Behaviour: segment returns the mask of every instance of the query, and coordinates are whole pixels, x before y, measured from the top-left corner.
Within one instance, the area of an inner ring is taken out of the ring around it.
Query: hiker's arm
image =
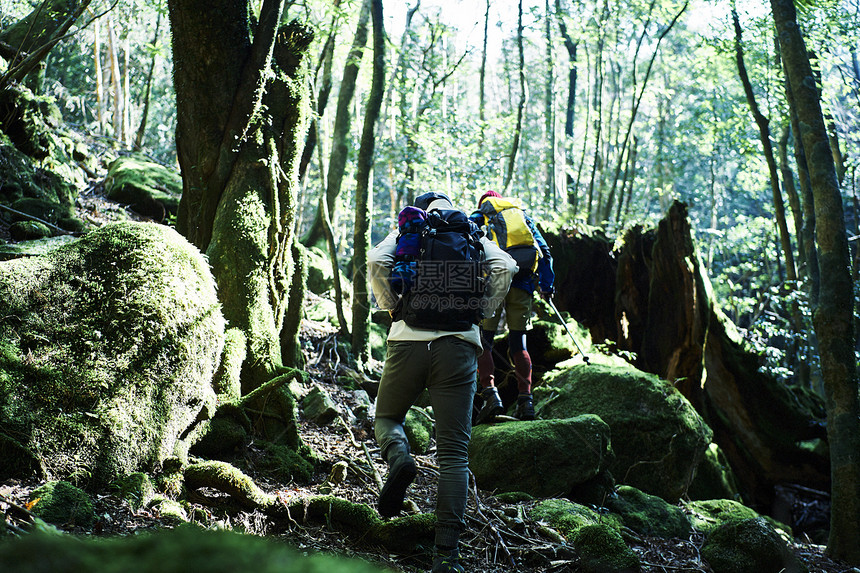
[[[485,264],[488,271],[487,281],[485,285],[483,315],[487,317],[492,316],[496,309],[503,301],[510,287],[512,279],[518,268],[513,258],[494,243],[483,237],[481,241],[483,245],[485,254]]]
[[[395,308],[398,298],[396,294],[391,290],[388,279],[394,260],[394,255],[396,247],[397,230],[394,230],[368,253],[367,267],[369,283],[379,308],[390,311]]]
[[[545,240],[536,225],[530,217],[526,215],[526,222],[532,232],[538,247],[541,252],[541,257],[539,258],[537,271],[538,275],[538,285],[541,293],[551,294],[554,289],[554,280],[553,259],[548,246]]]

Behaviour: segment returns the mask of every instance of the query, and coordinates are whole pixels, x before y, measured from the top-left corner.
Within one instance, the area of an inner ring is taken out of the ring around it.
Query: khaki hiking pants
[[[432,341],[388,341],[387,355],[376,401],[375,435],[384,459],[390,446],[407,443],[403,422],[407,412],[424,389],[428,389],[436,423],[437,459],[440,473],[438,484],[436,511],[436,546],[456,548],[461,532],[465,530],[464,517],[468,491],[468,447],[471,431],[471,414],[475,388],[478,348],[472,344],[454,336],[446,336]]]

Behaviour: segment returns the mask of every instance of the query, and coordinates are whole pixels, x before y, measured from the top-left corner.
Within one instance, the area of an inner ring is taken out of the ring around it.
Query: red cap
[[[502,195],[495,191],[491,190],[486,192],[479,198],[478,204],[479,208],[481,204],[484,200],[485,199],[489,197],[502,197]]]

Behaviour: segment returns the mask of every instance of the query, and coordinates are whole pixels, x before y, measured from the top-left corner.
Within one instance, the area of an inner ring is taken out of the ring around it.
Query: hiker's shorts
[[[481,324],[481,329],[495,333],[497,331],[502,315],[502,309],[505,313],[507,326],[510,331],[527,331],[530,320],[532,308],[532,293],[516,287],[511,287],[504,300],[492,317],[484,319]]]

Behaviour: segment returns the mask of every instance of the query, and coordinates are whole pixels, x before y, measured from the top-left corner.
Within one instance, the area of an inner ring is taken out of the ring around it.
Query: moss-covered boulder
[[[695,529],[705,533],[709,533],[721,525],[729,521],[737,520],[763,518],[786,539],[792,539],[792,532],[790,527],[768,516],[762,516],[753,509],[733,500],[725,499],[716,499],[712,500],[700,500],[688,502],[685,505],[689,514],[691,523]]]
[[[96,571],[103,573],[125,573],[129,571],[206,571],[272,573],[360,573],[382,572],[381,568],[360,560],[348,560],[321,554],[307,556],[281,542],[259,537],[224,531],[203,530],[192,526],[182,526],[175,529],[128,537],[103,539],[80,538],[69,535],[31,535],[0,541],[0,570],[21,573],[41,573],[47,571],[70,573],[80,573]]]
[[[92,525],[96,518],[94,508],[90,497],[82,490],[65,481],[51,481],[33,490],[30,497],[30,509],[33,514],[47,522],[57,525],[76,525],[86,527]]]
[[[630,486],[620,486],[614,495],[607,499],[606,505],[612,512],[621,516],[625,526],[642,535],[669,538],[686,538],[692,529],[690,521],[682,509],[675,505],[671,505],[659,497],[650,495]]]
[[[693,500],[726,499],[741,500],[738,481],[724,453],[716,443],[711,443],[705,453],[705,457],[698,466],[694,478],[687,491],[688,497]]]
[[[130,473],[157,469],[170,456],[183,458],[201,420],[209,416],[216,400],[210,382],[223,345],[224,324],[209,267],[198,251],[173,230],[160,225],[137,223],[111,224],[43,256],[17,259],[0,263],[0,328],[0,453],[16,452],[15,459],[0,455],[0,476],[27,468],[38,468],[45,478],[98,486]]]
[[[806,573],[807,569],[790,550],[785,541],[764,518],[748,518],[729,520],[714,528],[709,534],[701,551],[703,556],[715,573],[747,573],[751,572],[762,573]]]
[[[425,408],[413,407],[408,411],[404,421],[404,429],[412,452],[423,455],[428,451],[433,433],[434,420]]]
[[[553,498],[540,501],[530,510],[529,516],[534,520],[545,523],[557,531],[567,539],[571,539],[577,530],[587,525],[603,524],[619,531],[623,524],[621,518],[616,515],[598,512],[586,506],[564,499]]]
[[[578,529],[572,536],[572,543],[580,557],[579,570],[584,573],[634,573],[640,570],[639,558],[625,543],[619,532],[614,528],[605,524],[589,524]]]
[[[10,260],[15,258],[44,255],[70,242],[72,242],[77,239],[70,235],[60,235],[54,237],[25,241],[18,243],[8,243],[0,244],[0,261]]]
[[[16,241],[38,240],[53,236],[53,231],[46,225],[37,221],[28,220],[26,221],[18,221],[9,226],[9,231],[10,237]]]
[[[136,472],[127,476],[123,476],[111,484],[111,489],[115,492],[117,496],[127,501],[131,508],[136,511],[148,505],[154,497],[156,493],[154,484],[147,474],[140,472]]]
[[[610,426],[615,459],[608,469],[619,483],[630,485],[674,503],[684,494],[712,439],[712,432],[692,406],[674,387],[657,377],[630,367],[582,364],[560,369],[546,375],[546,386],[535,389],[537,411],[542,418],[568,418],[584,414],[595,414]]]
[[[170,169],[154,162],[139,154],[134,154],[117,158],[110,164],[105,182],[106,195],[111,200],[128,205],[134,211],[158,221],[163,221],[169,216],[176,216],[182,189],[182,180],[177,170]]]
[[[56,144],[53,130],[62,123],[62,115],[53,98],[37,95],[20,83],[13,83],[0,90],[0,131],[4,132],[21,152],[36,159],[42,159],[52,154]]]
[[[576,486],[596,476],[610,464],[611,456],[609,427],[596,415],[584,415],[566,419],[530,421],[478,426],[474,428],[469,448],[469,465],[480,488],[502,492],[521,491],[538,497],[565,496]]]

